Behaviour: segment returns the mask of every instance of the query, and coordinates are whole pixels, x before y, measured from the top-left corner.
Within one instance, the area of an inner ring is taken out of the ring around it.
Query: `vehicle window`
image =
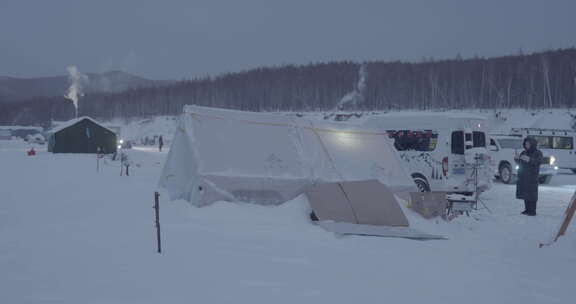
[[[464,153],[464,132],[462,131],[453,131],[451,135],[451,152],[452,154],[456,154],[463,155]]]
[[[473,134],[473,147],[486,147],[486,137],[484,132],[474,131]]]
[[[564,136],[554,136],[553,139],[553,148],[556,149],[568,149],[572,150],[573,148],[573,139],[572,137]]]
[[[551,149],[552,147],[552,136],[546,136],[537,135],[533,136],[529,136],[532,137],[537,141],[538,147],[538,148],[545,149]]]
[[[422,151],[422,152],[435,150],[437,145],[438,139],[438,134],[430,130],[389,130],[387,131],[389,138],[394,139],[394,144],[395,148],[399,151]]]
[[[499,139],[498,141],[500,145],[503,149],[522,149],[522,143],[523,141],[519,139]]]

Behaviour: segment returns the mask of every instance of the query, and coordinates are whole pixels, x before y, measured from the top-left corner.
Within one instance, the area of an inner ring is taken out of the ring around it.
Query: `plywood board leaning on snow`
[[[447,205],[449,203],[446,198],[446,192],[410,192],[410,208],[418,213],[427,219],[434,218],[440,216],[445,219]]]

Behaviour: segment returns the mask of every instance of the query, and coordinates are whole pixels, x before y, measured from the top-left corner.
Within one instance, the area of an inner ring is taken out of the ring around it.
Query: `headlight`
[[[559,167],[558,166],[554,166],[554,170],[559,170]]]
[[[519,168],[519,165],[516,165],[515,168],[517,170],[519,170],[520,166]]]
[[[550,156],[550,165],[554,165],[554,164],[556,160],[557,159],[553,156]]]
[[[117,148],[120,149],[123,147],[120,145],[118,145]]]
[[[119,142],[119,144],[123,144],[124,143],[123,139],[120,139]]]

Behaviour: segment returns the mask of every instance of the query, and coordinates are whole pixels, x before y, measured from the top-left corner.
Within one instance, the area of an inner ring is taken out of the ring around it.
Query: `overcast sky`
[[[155,79],[179,79],[264,66],[292,63],[300,64],[336,60],[401,60],[418,61],[424,57],[451,58],[459,54],[464,57],[515,54],[521,49],[527,52],[576,46],[576,1],[572,0],[397,0],[393,1],[285,0],[176,1],[168,0],[0,0],[0,75],[26,77],[66,74],[66,66],[77,65],[82,72],[100,72],[110,70],[121,70]]]

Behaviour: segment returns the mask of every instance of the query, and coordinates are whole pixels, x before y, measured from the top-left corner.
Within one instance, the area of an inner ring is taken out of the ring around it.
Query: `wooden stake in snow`
[[[567,229],[568,228],[573,217],[576,212],[576,192],[575,192],[571,199],[570,203],[567,208],[565,212],[565,216],[558,230],[558,231],[554,237],[551,241],[547,243],[543,243],[539,244],[540,249],[544,246],[548,246],[557,241],[559,237],[565,234]]]
[[[96,171],[99,172],[100,164],[100,159],[103,158],[104,154],[103,156],[102,150],[99,146],[97,149],[96,160],[97,160]]]
[[[154,197],[155,203],[153,207],[155,210],[155,222],[157,238],[157,251],[160,255],[161,251],[161,236],[160,229],[159,210],[159,196],[160,196],[158,192],[154,192]]]

